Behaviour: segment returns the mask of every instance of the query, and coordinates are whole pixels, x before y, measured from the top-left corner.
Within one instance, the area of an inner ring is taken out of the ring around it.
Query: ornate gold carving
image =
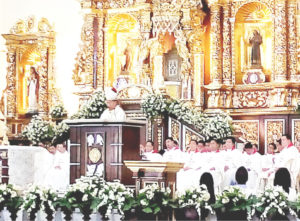
[[[191,22],[192,28],[192,30],[187,33],[187,35],[189,47],[192,53],[198,53],[203,52],[203,40],[206,29],[206,27],[202,25],[206,14],[201,10],[194,10],[193,12],[192,10],[192,15],[191,17],[193,18]]]
[[[7,86],[5,90],[7,94],[7,113],[8,117],[13,117],[16,113],[16,55],[14,51],[16,49],[12,48],[9,48],[9,50],[7,54],[7,60],[8,64],[7,69],[7,74],[6,78],[7,82]]]
[[[234,133],[235,133],[237,137],[240,137],[249,142],[258,144],[259,142],[259,121],[247,120],[235,121],[235,119],[232,123],[234,129]]]
[[[174,34],[176,38],[175,43],[178,53],[178,55],[182,58],[181,69],[181,73],[183,76],[187,76],[189,75],[191,66],[190,61],[191,54],[190,54],[188,49],[186,45],[187,40],[182,30],[176,30]]]
[[[214,5],[211,5],[211,32],[210,30],[211,41],[210,45],[211,51],[211,81],[212,83],[221,84],[222,82],[222,65],[221,40],[221,26],[220,21],[221,23],[220,17],[221,9],[220,5],[216,4],[212,4]]]
[[[268,144],[273,142],[274,144],[284,133],[284,120],[265,120],[265,126],[266,130],[265,137],[265,146],[269,145]]]
[[[269,97],[268,91],[256,90],[254,91],[234,91],[233,93],[232,104],[234,108],[252,108],[254,107],[258,108],[263,108],[268,107],[268,95]]]
[[[180,133],[180,123],[172,118],[171,119],[171,137],[177,141],[179,142],[181,134]]]
[[[275,88],[271,91],[270,98],[270,106],[273,107],[280,107],[287,106],[288,89],[282,88]]]
[[[185,143],[182,145],[185,145],[181,148],[183,148],[184,151],[185,149],[189,144],[192,139],[197,140],[197,141],[200,140],[204,140],[203,137],[199,136],[199,135],[186,127],[185,131],[184,129],[185,133],[183,136],[185,137]]]
[[[294,123],[293,127],[294,125],[293,131],[294,133],[292,134],[294,143],[297,141],[300,141],[300,120],[294,120],[293,123]]]
[[[228,4],[223,7],[224,20],[223,18],[223,83],[227,85],[231,85],[232,84],[231,67],[232,60],[231,59],[231,29],[230,24],[231,6],[232,5]]]
[[[84,25],[83,25],[81,34],[82,44],[80,47],[80,50],[77,55],[76,60],[75,68],[73,72],[73,78],[75,85],[91,85],[93,82],[93,52],[94,48],[93,46],[94,42],[93,35],[93,27],[94,15],[88,14],[86,15],[85,16],[85,20]]]
[[[49,110],[48,99],[48,74],[47,69],[48,71],[47,55],[48,57],[47,49],[43,49],[41,52],[41,62],[39,72],[40,77],[39,80],[40,87],[39,90],[39,110],[45,114],[47,114]]]
[[[208,90],[208,108],[218,108],[220,103],[220,90]]]
[[[289,79],[293,81],[296,81],[297,79],[297,41],[296,22],[296,18],[295,20],[296,12],[296,3],[293,1],[289,1],[288,6],[287,12],[288,18],[288,59],[289,75]]]
[[[98,24],[98,36],[97,55],[97,83],[98,87],[103,88],[104,88],[104,47],[103,43],[104,39],[104,35],[103,26],[104,20],[103,16],[99,16],[98,18],[97,16]]]
[[[275,14],[275,81],[282,81],[287,79],[287,75],[286,77],[287,71],[287,56],[286,52],[287,44],[286,46],[287,39],[286,34],[287,36],[286,17],[286,6],[285,1],[279,0],[276,1]]]

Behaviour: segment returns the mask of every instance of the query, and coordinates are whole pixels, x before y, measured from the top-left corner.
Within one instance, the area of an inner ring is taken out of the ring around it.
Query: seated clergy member
[[[153,141],[149,140],[146,143],[146,144],[144,147],[141,143],[140,148],[140,152],[142,156],[143,161],[144,160],[157,161],[161,161],[161,157],[162,158],[160,154],[159,155],[157,150],[154,150],[154,145]]]
[[[254,146],[249,142],[247,143],[246,143],[244,147],[244,151],[241,158],[241,166],[244,166],[248,171],[249,179],[247,185],[250,189],[255,189],[257,184],[258,178],[259,173],[260,175],[261,169],[261,156],[256,150]]]
[[[118,104],[117,96],[117,92],[115,88],[106,88],[105,91],[106,100],[106,104],[108,108],[103,112],[100,118],[100,120],[105,121],[113,121],[111,122],[118,121],[125,121],[126,119],[126,115],[124,111]]]
[[[179,147],[177,146],[172,137],[167,137],[165,141],[166,149],[164,149],[163,157],[165,161],[182,162],[184,160],[181,155],[182,155],[182,153]]]

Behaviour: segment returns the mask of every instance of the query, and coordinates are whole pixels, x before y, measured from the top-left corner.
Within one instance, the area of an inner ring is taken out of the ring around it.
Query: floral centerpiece
[[[124,185],[118,182],[107,182],[102,189],[99,190],[97,197],[97,199],[99,203],[97,207],[99,212],[107,218],[112,214],[113,209],[116,209],[120,215],[124,218],[125,214],[124,212],[129,211],[134,206],[135,202],[133,194],[133,190],[125,187]]]
[[[176,208],[176,204],[175,203],[172,199],[171,192],[170,188],[161,188],[156,184],[152,184],[154,185],[148,185],[143,189],[141,189],[136,197],[138,211],[151,215],[154,214],[154,215],[158,215],[164,213],[164,214],[168,214],[171,208]],[[145,216],[148,217],[149,220],[149,216]]]
[[[220,219],[233,219],[231,220],[238,219],[246,219],[247,216],[251,211],[252,200],[249,200],[239,187],[231,186],[225,188],[223,192],[219,195],[216,196],[216,202],[214,206],[215,209],[218,209],[218,215]]]
[[[50,114],[52,118],[56,119],[63,118],[67,113],[63,105],[64,104],[59,104],[55,106],[51,109]]]
[[[39,116],[38,115],[34,115],[29,124],[27,125],[23,131],[23,136],[27,138],[33,145],[38,145],[40,142],[45,143],[50,143],[52,140],[54,134],[53,129],[53,128],[50,123],[51,122],[45,121]]]
[[[282,218],[280,219],[284,219],[288,214],[292,215],[296,215],[296,212],[291,208],[290,207],[288,200],[288,194],[279,186],[274,186],[276,187],[271,187],[266,189],[263,193],[259,194],[257,198],[257,201],[253,206],[251,214],[252,216],[256,213],[262,220],[267,218],[271,218],[276,216]]]
[[[14,220],[17,218],[17,213],[21,208],[23,201],[21,197],[19,196],[18,195],[16,189],[10,184],[0,184],[0,210],[1,212],[4,208],[6,206],[8,210],[11,214],[11,219]]]
[[[100,118],[101,115],[107,107],[106,103],[105,102],[105,95],[103,91],[96,91],[87,102],[87,103],[82,106],[79,110],[78,113],[72,116],[73,119],[85,119],[96,118]]]
[[[188,189],[183,192],[178,192],[176,193],[178,206],[180,208],[195,208],[197,212],[199,217],[201,217],[201,209],[205,209],[210,211],[213,215],[214,212],[212,208],[209,204],[210,195],[205,185],[201,185],[201,186]]]

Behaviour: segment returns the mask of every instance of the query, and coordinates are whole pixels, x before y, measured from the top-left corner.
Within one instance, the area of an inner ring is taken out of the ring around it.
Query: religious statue
[[[38,104],[39,80],[39,76],[34,67],[30,67],[30,76],[28,80],[28,113],[36,113],[38,110]]]
[[[261,67],[261,61],[260,46],[262,43],[262,37],[257,30],[254,30],[252,38],[249,39],[249,43],[252,45],[251,54],[251,67],[257,68]]]
[[[121,61],[121,72],[129,72],[130,68],[131,56],[131,52],[128,45],[127,46],[124,51],[123,54]]]

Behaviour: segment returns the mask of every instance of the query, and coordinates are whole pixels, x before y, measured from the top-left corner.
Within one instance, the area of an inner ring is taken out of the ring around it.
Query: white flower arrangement
[[[37,145],[41,142],[43,143],[47,142],[51,142],[54,132],[53,133],[53,128],[49,121],[47,121],[43,120],[40,116],[36,115],[35,114],[28,125],[27,125],[23,131],[23,136],[27,138],[33,145]]]
[[[66,123],[62,122],[57,125],[53,127],[54,137],[53,135],[52,142],[53,144],[62,143],[68,139],[70,135],[70,128]]]
[[[67,113],[63,105],[64,104],[59,104],[55,106],[51,109],[50,113],[51,117],[55,119],[64,117]]]
[[[83,119],[100,118],[101,115],[107,107],[105,100],[106,100],[105,95],[103,91],[96,91],[90,98],[87,102],[87,103],[82,106],[81,107],[78,112],[78,113],[72,116],[73,119]]]
[[[167,111],[168,106],[167,101],[168,101],[163,95],[159,94],[155,95],[154,94],[147,96],[143,101],[141,105],[142,108],[144,113],[145,113],[147,118],[152,119],[156,117],[163,116]]]
[[[242,211],[247,211],[248,215],[250,212],[251,200],[248,200],[248,197],[243,193],[239,187],[231,186],[227,186],[229,187],[225,187],[225,188],[221,194],[217,195],[216,196],[216,202],[214,206],[214,208],[219,208],[224,212]]]
[[[283,216],[285,216],[289,214],[292,215],[296,215],[296,213],[289,205],[288,198],[288,194],[283,190],[281,186],[273,186],[275,187],[270,187],[268,188],[262,193],[257,196],[257,201],[253,206],[251,214],[253,216],[256,212],[260,217],[261,219],[265,219],[277,213],[278,213]]]
[[[24,202],[22,206],[23,209],[29,213],[29,216],[30,220],[34,220],[36,213],[40,210],[44,211],[47,215],[51,214],[51,217],[55,211],[54,203],[57,199],[57,195],[52,190],[48,189],[44,189],[40,187],[32,185],[25,193],[25,197]]]
[[[196,209],[199,216],[200,218],[201,216],[201,208],[203,208],[209,210],[214,215],[214,211],[211,205],[210,206],[208,202],[210,199],[210,195],[207,189],[206,185],[202,185],[198,187],[193,187],[184,191],[185,192],[178,192],[176,193],[177,197],[177,200],[179,208],[190,208],[192,207]]]
[[[107,182],[102,189],[99,190],[97,198],[99,199],[99,203],[97,207],[100,212],[100,213],[105,214],[105,217],[108,218],[112,212],[113,209],[117,209],[117,210],[122,217],[124,217],[124,211],[127,211],[131,209],[134,203],[134,199],[133,190],[125,187],[124,185],[118,182]]]
[[[153,118],[158,117],[165,115],[171,115],[175,116],[178,120],[182,120],[188,124],[193,125],[208,139],[212,137],[219,139],[232,135],[231,124],[232,120],[230,116],[222,112],[214,115],[210,115],[204,114],[187,103],[185,103],[170,98],[168,99],[161,94],[155,95],[156,94],[151,94],[143,100],[141,106],[147,118],[152,120]]]
[[[11,184],[0,184],[0,212],[4,207],[10,200],[10,199],[18,196],[17,192]]]
[[[164,211],[164,212],[168,211],[171,207],[176,208],[175,204],[172,199],[170,187],[165,188],[161,188],[156,184],[152,184],[154,185],[147,185],[144,189],[140,190],[136,198],[138,208],[145,213],[155,214],[155,215]]]

